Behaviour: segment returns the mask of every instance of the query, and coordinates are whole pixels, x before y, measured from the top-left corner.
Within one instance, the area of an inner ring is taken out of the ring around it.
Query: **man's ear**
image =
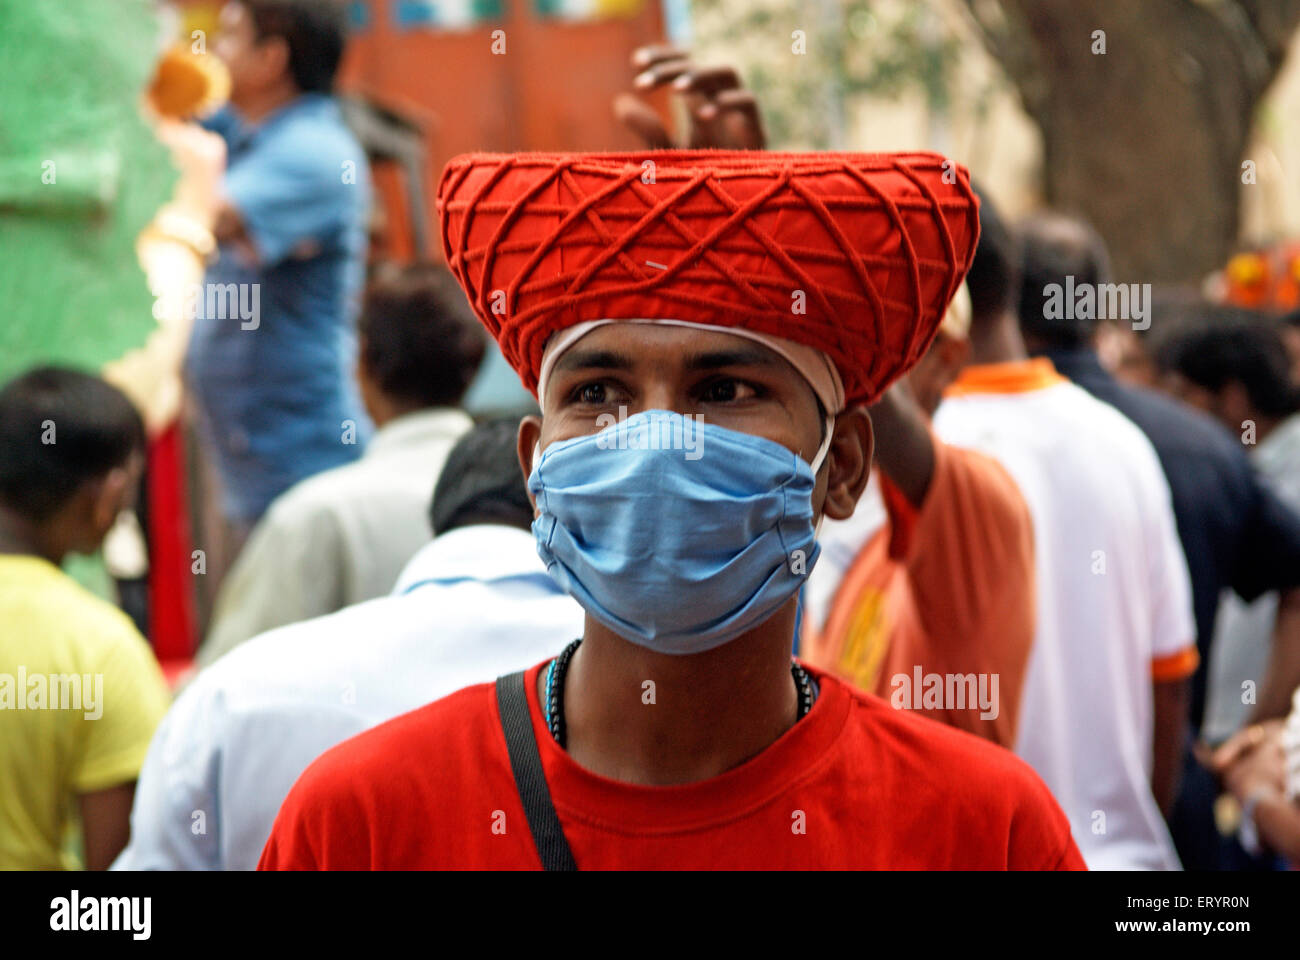
[[[941,347],[943,364],[945,375],[944,390],[953,383],[969,361],[971,353],[971,343],[968,337],[944,337]]]
[[[286,74],[293,80],[290,70],[290,48],[286,39],[279,36],[271,36],[261,43],[259,52],[261,60],[260,65],[264,71],[264,77],[269,80]]]
[[[103,539],[116,522],[119,514],[129,502],[130,486],[132,482],[131,471],[124,466],[113,469],[99,479],[87,484],[79,496],[81,503],[79,514],[85,521],[86,546],[90,553],[97,549]]]
[[[366,339],[363,334],[357,338],[355,366],[355,375],[357,380],[362,383],[374,381],[367,358],[368,352]]]
[[[1224,415],[1223,419],[1227,422],[1233,432],[1242,431],[1244,422],[1253,419],[1253,407],[1248,390],[1240,381],[1229,380],[1218,390],[1216,400]]]
[[[517,447],[517,455],[523,475],[526,487],[534,465],[533,460],[535,448],[539,442],[542,425],[541,417],[530,415],[521,420],[518,432]],[[536,514],[536,501],[530,490],[528,496]]]
[[[833,520],[844,520],[850,517],[869,480],[872,460],[874,437],[870,417],[865,407],[856,407],[843,412],[836,417],[828,458],[829,469],[826,493],[822,508],[824,516]]]
[[[367,413],[374,419],[376,418],[375,399],[382,394],[378,384],[372,374],[366,358],[365,343],[361,341],[358,349],[355,368],[355,378],[362,401]]]

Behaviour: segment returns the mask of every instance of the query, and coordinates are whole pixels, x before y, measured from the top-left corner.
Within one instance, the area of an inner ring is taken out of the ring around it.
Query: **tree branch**
[[[1050,80],[1039,59],[1037,45],[1032,34],[1017,11],[996,0],[966,0],[966,8],[970,19],[989,54],[997,60],[1019,94],[1027,112],[1042,125],[1048,107]]]
[[[1251,27],[1258,41],[1263,47],[1268,59],[1270,77],[1280,68],[1286,57],[1296,28],[1300,21],[1300,0],[1229,0],[1223,4],[1212,4],[1212,6],[1229,5],[1239,8]]]

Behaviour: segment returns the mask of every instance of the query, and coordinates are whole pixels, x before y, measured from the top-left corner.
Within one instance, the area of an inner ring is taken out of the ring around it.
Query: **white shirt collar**
[[[439,439],[453,441],[472,428],[473,422],[467,413],[457,408],[442,407],[425,409],[402,415],[384,424],[371,438],[366,449],[366,456],[377,454],[386,455],[399,450],[422,447]]]
[[[540,575],[545,581],[551,581],[537,552],[535,540],[530,531],[498,524],[477,524],[451,530],[436,538],[420,550],[408,563],[400,575],[393,592],[397,595],[404,594],[426,583],[471,579],[487,582],[521,576]]]
[[[1254,452],[1255,458],[1265,464],[1272,464],[1275,460],[1284,465],[1289,455],[1293,456],[1300,447],[1300,412],[1284,419],[1274,429],[1258,446]]]

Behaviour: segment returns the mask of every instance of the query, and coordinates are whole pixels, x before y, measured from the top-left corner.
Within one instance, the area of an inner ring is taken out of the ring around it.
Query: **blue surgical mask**
[[[716,648],[762,623],[801,588],[818,557],[811,498],[816,473],[829,447],[831,425],[812,465],[774,441],[712,425],[670,411],[641,412],[600,432],[553,443],[536,460],[528,483],[540,513],[532,525],[540,555],[553,578],[597,620],[624,638],[660,653],[686,655]]]

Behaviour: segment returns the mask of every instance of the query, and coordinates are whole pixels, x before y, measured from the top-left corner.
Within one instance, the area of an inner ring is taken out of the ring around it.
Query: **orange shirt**
[[[1035,577],[1033,529],[1028,507],[1011,477],[991,457],[936,441],[934,474],[924,503],[917,511],[883,475],[879,476],[890,521],[862,547],[836,592],[821,632],[806,620],[801,650],[809,661],[905,709],[918,709],[928,716],[1011,748],[1014,744],[1020,694],[1035,630]]]

